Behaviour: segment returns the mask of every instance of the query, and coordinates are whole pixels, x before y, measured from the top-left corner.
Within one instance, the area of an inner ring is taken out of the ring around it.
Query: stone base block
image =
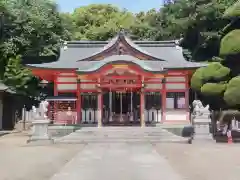
[[[194,123],[210,123],[211,121],[211,119],[207,118],[194,118]]]

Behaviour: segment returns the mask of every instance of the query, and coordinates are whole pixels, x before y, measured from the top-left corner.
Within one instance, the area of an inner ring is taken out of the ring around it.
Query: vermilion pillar
[[[102,104],[103,106],[102,99],[103,101],[102,96],[102,92],[100,88],[98,92],[97,104],[98,106],[97,105],[98,110],[97,113],[98,111],[97,115],[98,127],[102,127],[102,108],[103,108]],[[100,77],[98,80],[98,84],[100,84]]]
[[[163,78],[162,83],[162,95],[161,93],[162,101],[162,124],[165,120],[166,122],[166,99],[167,97],[166,92],[167,94],[166,89],[166,80],[167,79]]]
[[[98,93],[97,104],[98,102],[98,110],[97,117],[98,127],[102,127],[102,93],[100,90]]]
[[[142,88],[140,94],[140,119],[141,127],[145,127],[145,119],[144,115],[145,107],[145,96],[143,87]],[[144,85],[144,77],[142,77],[142,86],[145,86]]]
[[[77,118],[75,124],[81,123],[81,116],[82,118],[81,111],[81,84],[79,78],[77,81],[77,90],[76,94],[77,92],[76,97],[77,97],[76,106]]]
[[[186,88],[185,93],[185,106],[187,114],[187,119],[185,120],[190,121],[190,117],[189,102],[189,82],[188,73],[185,77],[185,84]]]
[[[55,122],[58,121],[58,102],[54,101],[54,111],[53,109],[54,116],[54,120]],[[58,74],[54,74],[54,96],[58,96],[58,89],[57,84]]]
[[[145,127],[145,120],[144,113],[145,107],[144,109],[145,105],[145,95],[143,91],[142,91],[140,95],[140,119],[141,127]]]

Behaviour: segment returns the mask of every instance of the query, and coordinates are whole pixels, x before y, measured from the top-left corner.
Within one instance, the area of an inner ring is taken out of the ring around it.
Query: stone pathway
[[[89,144],[73,158],[70,162],[65,165],[61,171],[53,176],[51,180],[107,180],[157,180],[161,179],[172,180],[183,180],[172,168],[164,158],[159,155],[151,144],[147,143],[108,143],[100,144],[92,143],[94,144]]]

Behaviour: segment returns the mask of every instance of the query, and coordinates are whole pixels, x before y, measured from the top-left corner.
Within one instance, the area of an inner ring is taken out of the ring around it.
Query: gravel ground
[[[187,144],[159,144],[155,145],[156,148],[159,154],[165,157],[176,171],[184,177],[184,180],[211,180],[215,179],[220,180],[240,180],[240,144],[230,144],[232,145],[224,144],[217,144],[213,142],[211,143],[209,142],[205,143],[203,142],[199,143],[195,143],[191,145]]]
[[[0,138],[0,179],[3,180],[49,180],[52,175],[57,172],[70,160],[75,156],[77,152],[82,149],[84,145],[62,145],[40,146],[26,146],[27,134],[22,134],[16,133],[18,134],[12,134],[4,136]]]

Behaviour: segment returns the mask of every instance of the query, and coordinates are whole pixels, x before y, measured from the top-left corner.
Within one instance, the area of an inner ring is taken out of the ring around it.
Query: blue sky
[[[64,12],[71,12],[76,8],[81,6],[85,6],[91,4],[103,3],[116,5],[117,6],[121,8],[125,8],[133,12],[145,11],[149,10],[153,8],[159,9],[163,1],[164,0],[56,0],[60,7],[60,10]]]

